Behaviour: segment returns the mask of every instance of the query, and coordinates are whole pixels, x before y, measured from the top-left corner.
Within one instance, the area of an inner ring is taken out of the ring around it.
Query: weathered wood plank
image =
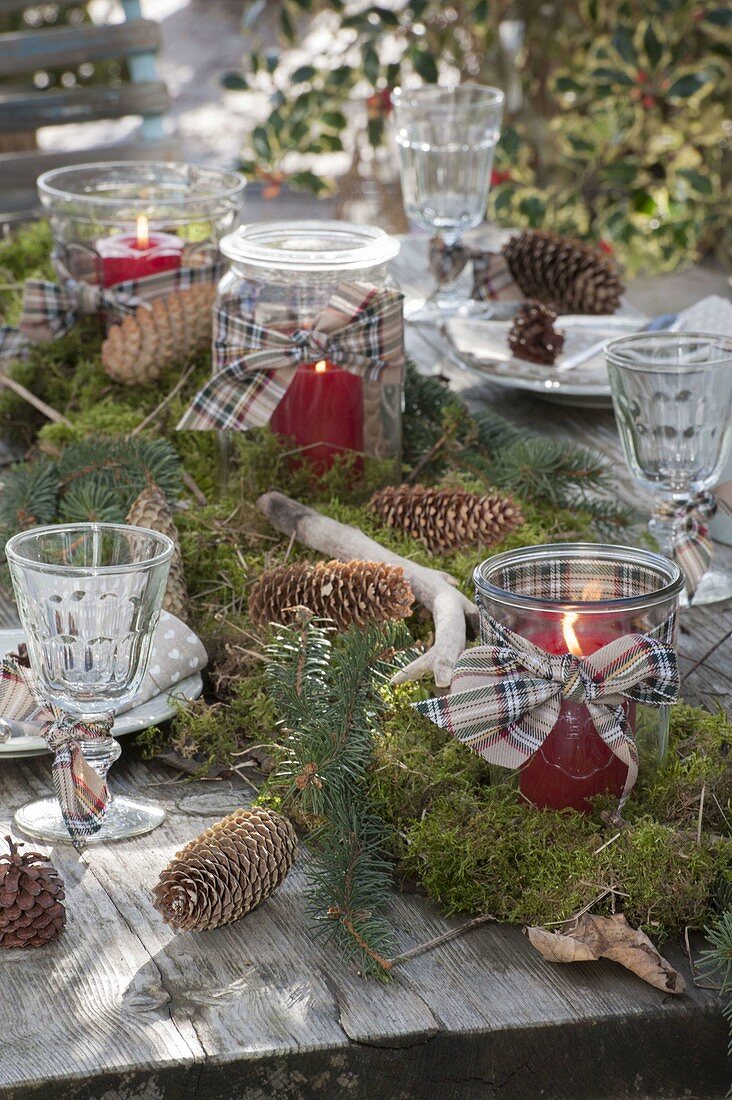
[[[162,160],[171,160],[180,155],[180,143],[177,138],[171,137],[153,144],[138,140],[86,149],[51,152],[14,153],[0,156],[0,209],[8,205],[8,194],[23,188],[34,188],[38,174],[51,169],[85,163],[91,159],[130,161],[155,159]]]
[[[155,21],[142,19],[116,24],[97,26],[87,24],[0,34],[0,70],[4,77],[13,77],[43,69],[53,69],[74,66],[87,61],[119,59],[138,54],[159,50],[161,42],[160,27]]]
[[[8,950],[0,952],[0,1020],[0,1096],[14,1095],[33,1081],[43,1080],[54,1096],[72,1095],[75,1080],[144,1071],[146,1080],[166,1079],[167,1096],[188,1095],[189,1069],[203,1054],[193,1035],[185,1038],[170,1017],[167,994],[158,971],[138,936],[127,924],[85,860],[79,860],[69,846],[54,848],[53,858],[66,884],[68,927],[61,939],[41,950]],[[12,813],[18,804],[42,791],[48,780],[48,761],[46,757],[20,770],[4,761],[0,770],[0,836],[9,832]]]
[[[117,87],[93,86],[33,92],[4,90],[0,96],[0,133],[68,123],[82,123],[103,119],[113,119],[133,115],[162,114],[170,104],[166,86],[161,81],[135,84],[124,84]]]
[[[125,762],[114,769],[117,786],[164,799],[170,813],[165,825],[148,837],[87,851],[84,887],[104,890],[123,928],[144,946],[151,963],[137,962],[141,1031],[162,1015],[156,975],[170,1000],[165,1007],[180,1039],[195,1055],[197,1043],[205,1058],[195,1097],[298,1100],[355,1096],[362,1100],[481,1097],[520,1100],[538,1094],[570,1100],[602,1096],[719,1095],[726,1081],[725,1030],[714,994],[692,988],[686,998],[665,998],[611,964],[560,968],[542,962],[517,929],[487,926],[399,968],[389,986],[361,979],[339,962],[335,951],[313,940],[304,912],[304,852],[286,882],[267,904],[238,924],[203,935],[174,935],[152,908],[149,891],[157,873],[173,852],[201,829],[246,800],[237,784],[166,783],[167,771],[141,764],[127,753]],[[418,896],[396,897],[392,915],[402,950],[455,925]],[[48,778],[48,762],[3,767],[0,796],[8,811],[30,794],[40,792]],[[97,958],[99,930],[87,919],[86,898],[79,896],[78,938],[73,951],[86,962]],[[42,1096],[38,1067],[25,1050],[27,1097]],[[125,1016],[115,1047],[138,1037]],[[84,991],[66,980],[61,998],[74,1002]],[[0,1035],[10,1008],[6,998],[0,999]],[[75,1046],[66,1060],[69,1075],[78,1072]],[[78,1097],[103,1097],[86,1081]],[[121,982],[129,984],[130,956],[121,940],[127,969]],[[73,1004],[78,1026],[87,1026],[80,1005]],[[688,975],[683,958],[676,952],[673,958]],[[72,1082],[58,1078],[59,1090]]]

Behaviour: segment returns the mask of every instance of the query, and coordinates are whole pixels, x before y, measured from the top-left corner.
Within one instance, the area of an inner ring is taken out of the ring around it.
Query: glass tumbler
[[[650,634],[667,644],[675,645],[678,600],[684,578],[675,563],[658,554],[623,546],[570,543],[528,547],[495,555],[478,566],[474,575],[483,644],[493,643],[491,619],[550,654],[587,657],[617,639],[630,634]],[[563,699],[556,724],[541,745],[517,772],[520,795],[540,808],[590,811],[592,798],[599,795],[622,796],[627,776],[627,765],[601,740],[586,704]],[[670,708],[643,706],[631,700],[624,701],[627,728],[637,744],[641,769],[666,753]]]
[[[112,715],[135,697],[146,673],[174,547],[168,536],[146,529],[118,524],[83,523],[34,528],[11,537],[5,548],[32,669],[45,699],[75,717],[92,721]],[[143,799],[111,796],[101,829],[88,840],[92,843],[129,837],[150,831],[163,821],[164,811],[160,805]],[[16,825],[29,835],[50,843],[70,841],[57,798],[49,797],[23,806],[15,815]],[[81,741],[85,759],[103,777],[121,752],[118,742]]]
[[[505,96],[499,89],[468,82],[454,87],[427,85],[415,89],[397,88],[392,95],[397,144],[400,152],[401,176],[406,215],[413,223],[439,237],[447,248],[455,246],[465,231],[477,227],[484,220],[490,186],[494,151],[499,137]],[[469,302],[456,278],[440,284],[427,302],[413,303],[404,311],[409,320],[438,322],[453,313],[469,308]]]
[[[673,558],[681,526],[693,523],[693,502],[696,495],[712,488],[719,480],[732,444],[732,338],[709,334],[662,332],[624,337],[610,342],[605,349],[615,411],[625,458],[634,477],[656,497],[649,527],[663,553]],[[693,596],[694,604],[709,604],[732,597],[732,574],[712,568],[703,577]]]

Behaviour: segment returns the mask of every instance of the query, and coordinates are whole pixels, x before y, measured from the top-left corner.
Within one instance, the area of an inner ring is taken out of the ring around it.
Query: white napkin
[[[732,302],[717,295],[711,295],[700,300],[690,307],[680,312],[671,326],[671,331],[710,333],[715,335],[732,336]]]

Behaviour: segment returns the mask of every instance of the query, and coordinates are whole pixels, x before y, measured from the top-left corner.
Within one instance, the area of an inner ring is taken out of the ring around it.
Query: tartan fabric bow
[[[732,515],[732,481],[720,485],[713,491],[702,491],[685,502],[662,504],[656,513],[664,519],[671,518],[673,522],[672,541],[674,555],[685,576],[688,597],[691,603],[698,585],[709,568],[713,555],[713,548],[706,521],[714,517],[719,508]]]
[[[628,769],[621,805],[636,782],[638,770],[638,755],[632,733],[628,726],[625,699],[662,707],[676,701],[679,690],[679,671],[674,647],[646,635],[634,634],[618,638],[586,658],[548,653],[489,618],[490,642],[465,651],[456,665],[450,694],[416,703],[415,708],[436,725],[447,730],[490,762],[510,769],[522,766],[541,746],[557,722],[563,700],[586,705],[599,736]]]
[[[52,770],[53,783],[72,842],[77,849],[82,848],[84,839],[98,831],[103,823],[109,796],[106,780],[84,759],[81,741],[112,741],[111,732],[112,719],[102,718],[92,723],[85,723],[43,700],[31,670],[23,667],[13,658],[7,657],[0,660],[0,716],[10,721],[31,722],[38,725],[40,732],[55,755]]]
[[[487,251],[465,245],[459,242],[448,246],[440,237],[435,237],[430,240],[429,251],[429,260],[430,270],[440,286],[456,280],[470,261],[473,266],[473,285],[471,296],[476,301],[487,301],[523,299],[524,296],[513,279],[507,262],[502,252]]]
[[[221,262],[206,263],[198,267],[184,267],[122,282],[107,288],[74,278],[57,258],[55,264],[61,283],[30,279],[25,282],[20,330],[30,343],[44,343],[55,339],[71,329],[82,315],[96,314],[102,311],[118,318],[131,313],[154,298],[201,283],[216,282],[226,266]]]
[[[379,289],[367,283],[349,283],[339,286],[324,309],[316,316],[311,327],[285,333],[250,320],[235,317],[221,309],[215,311],[214,375],[199,392],[177,426],[178,430],[241,430],[266,424],[284,396],[300,364],[326,359],[352,373],[368,379],[378,379],[385,367],[404,368],[402,293],[388,289]]]

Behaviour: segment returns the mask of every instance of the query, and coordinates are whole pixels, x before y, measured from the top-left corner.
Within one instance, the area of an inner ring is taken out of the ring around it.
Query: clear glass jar
[[[45,172],[37,182],[40,199],[50,219],[59,273],[93,284],[108,285],[182,267],[198,267],[218,259],[218,244],[222,236],[230,231],[239,216],[245,181],[239,173],[183,164],[144,162],[111,162],[85,164]]]
[[[368,283],[380,289],[394,286],[387,265],[399,253],[400,243],[379,228],[334,221],[264,223],[240,227],[221,241],[221,251],[233,262],[230,270],[220,281],[216,308],[228,317],[239,319],[286,334],[309,329],[339,287],[346,283]],[[269,422],[273,432],[292,439],[316,467],[327,468],[339,452],[355,451],[385,459],[399,459],[401,451],[402,368],[385,367],[378,379],[363,379],[328,360],[302,363]]]
[[[474,574],[483,643],[492,642],[491,618],[552,655],[568,653],[587,657],[610,642],[629,634],[649,634],[675,647],[679,598],[685,581],[677,565],[662,555],[629,547],[578,543],[535,546],[498,554],[479,565]],[[601,739],[584,704],[563,700],[558,720],[548,737],[518,772],[520,794],[539,807],[588,811],[591,797],[602,794],[622,795],[628,768]],[[647,706],[625,700],[627,722],[638,747],[641,770],[666,754],[670,708]]]

